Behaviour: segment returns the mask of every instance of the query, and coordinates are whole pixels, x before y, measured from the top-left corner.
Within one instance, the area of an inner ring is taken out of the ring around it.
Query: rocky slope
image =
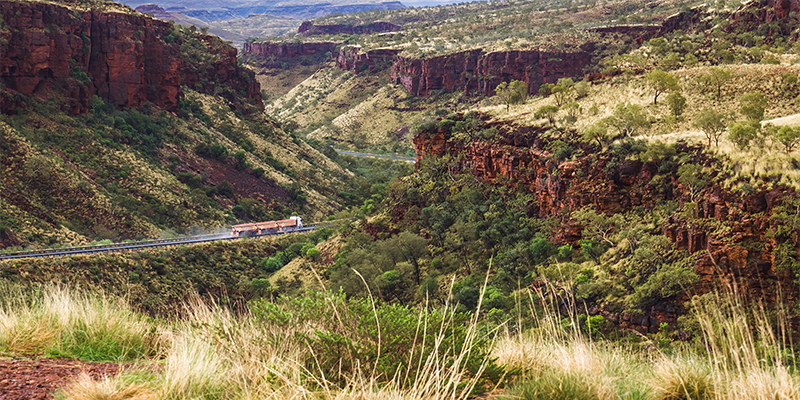
[[[347,34],[351,35],[360,34],[367,34],[397,31],[404,29],[401,26],[387,22],[376,22],[364,25],[333,24],[327,25],[316,25],[309,21],[304,21],[298,29],[298,32],[304,36]]]
[[[261,60],[272,58],[293,58],[301,56],[319,55],[323,55],[328,52],[332,52],[336,48],[336,43],[330,42],[287,43],[253,42],[243,44],[243,50],[242,55],[247,58],[251,56],[256,57]]]
[[[425,59],[409,59],[399,56],[394,59],[393,64],[392,79],[404,86],[409,93],[419,96],[428,96],[435,91],[445,90],[450,93],[457,90],[470,93],[477,92],[486,95],[493,95],[495,87],[502,82],[508,82],[512,80],[521,80],[527,84],[531,93],[536,92],[542,83],[555,83],[559,78],[583,76],[585,67],[591,65],[592,60],[591,47],[570,52],[522,51],[492,52],[485,55],[482,50],[474,50]]]
[[[215,58],[203,72],[195,68],[181,56],[181,46],[185,39],[176,34],[172,25],[134,12],[128,13],[73,9],[50,3],[33,3],[1,1],[0,10],[4,23],[1,35],[0,50],[4,55],[0,61],[0,81],[4,86],[2,101],[2,112],[10,113],[30,102],[26,97],[46,99],[60,86],[64,96],[69,99],[69,113],[74,114],[87,113],[89,98],[97,95],[119,107],[137,108],[148,102],[170,111],[176,111],[182,94],[181,84],[193,85],[211,77],[219,84],[227,85],[237,92],[242,91],[253,104],[263,109],[259,87],[252,73],[238,66],[236,60],[237,50],[206,34],[200,37]],[[203,84],[203,90],[213,90],[212,85]]]
[[[599,213],[611,215],[641,208],[650,209],[669,201],[677,202],[681,207],[657,229],[674,243],[674,248],[687,251],[695,257],[695,271],[700,278],[694,289],[699,294],[707,293],[722,283],[738,285],[738,290],[748,298],[775,303],[779,295],[792,307],[798,300],[798,288],[784,262],[787,258],[796,260],[798,255],[798,235],[794,233],[775,234],[783,230],[785,220],[779,218],[785,200],[794,198],[794,189],[768,183],[748,191],[735,191],[722,186],[719,161],[703,152],[703,147],[677,143],[676,154],[710,171],[701,176],[709,182],[701,189],[689,187],[679,179],[678,163],[666,164],[659,159],[646,162],[629,158],[617,158],[609,152],[599,152],[596,145],[566,140],[584,156],[560,161],[549,148],[552,142],[541,128],[505,127],[498,125],[501,133],[498,140],[462,142],[443,130],[420,133],[413,139],[419,162],[429,158],[450,155],[457,161],[452,171],[469,172],[482,180],[498,185],[505,185],[532,194],[527,213],[531,217],[562,219],[556,240],[577,246],[583,227],[569,217],[569,213],[590,205]],[[599,307],[589,312],[603,315],[623,327],[654,333],[661,322],[674,323],[684,311],[682,304],[689,299],[686,294],[673,301],[656,303],[642,315],[609,312]]]

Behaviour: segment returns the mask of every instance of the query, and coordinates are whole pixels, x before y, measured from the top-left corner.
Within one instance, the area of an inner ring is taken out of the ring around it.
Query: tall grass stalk
[[[544,311],[536,315],[537,326],[521,334],[504,336],[496,345],[493,354],[503,366],[523,370],[523,378],[509,388],[508,396],[517,399],[573,398],[674,400],[731,399],[759,400],[776,399],[800,399],[800,387],[794,363],[795,355],[792,347],[787,312],[780,304],[771,313],[762,303],[748,304],[731,286],[692,300],[692,310],[700,329],[695,340],[696,345],[675,343],[669,352],[661,352],[647,336],[639,335],[640,343],[631,345],[620,342],[593,341],[587,333],[574,328],[579,322],[566,290],[550,287],[549,296],[540,291],[535,301],[542,303]],[[534,304],[534,297],[529,291],[530,301]]]
[[[713,366],[711,370],[719,387],[725,388],[730,398],[753,399],[800,398],[800,386],[794,368],[795,353],[790,336],[791,329],[781,297],[778,296],[777,307],[773,313],[768,312],[763,303],[748,304],[742,297],[734,284],[725,288],[722,293],[716,292],[706,295],[703,300],[693,299],[693,306],[703,333],[703,342],[708,352],[708,357]]]
[[[62,286],[47,285],[32,293],[24,293],[19,287],[6,283],[0,290],[0,351],[16,354],[59,356],[90,360],[130,360],[152,355],[158,349],[157,338],[153,333],[152,324],[145,316],[135,313],[124,300],[97,294],[80,294],[76,291]]]

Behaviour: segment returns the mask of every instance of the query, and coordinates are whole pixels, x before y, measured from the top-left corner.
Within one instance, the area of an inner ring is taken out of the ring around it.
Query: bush
[[[469,315],[427,310],[419,311],[406,306],[389,304],[374,304],[368,299],[347,299],[343,293],[308,292],[303,296],[279,299],[275,304],[260,299],[250,304],[256,322],[266,327],[308,324],[314,327],[311,332],[297,334],[312,352],[306,355],[304,361],[307,372],[320,374],[326,380],[344,387],[355,377],[374,378],[379,382],[389,382],[399,376],[408,376],[407,380],[394,380],[404,387],[409,387],[419,380],[430,379],[431,367],[443,369],[435,372],[444,374],[453,369],[464,374],[459,381],[476,376],[484,364],[483,379],[497,379],[503,372],[489,356],[488,340],[482,337],[474,338]],[[332,313],[329,307],[335,307],[337,311]],[[426,360],[434,364],[427,366]]]
[[[223,145],[219,143],[215,143],[210,145],[203,143],[199,143],[195,148],[195,152],[199,155],[204,157],[217,159],[219,160],[223,160],[227,157],[228,153],[227,149]]]
[[[262,259],[259,263],[259,267],[261,267],[264,271],[268,273],[272,273],[277,271],[285,265],[281,257],[275,256],[273,257],[266,257]]]

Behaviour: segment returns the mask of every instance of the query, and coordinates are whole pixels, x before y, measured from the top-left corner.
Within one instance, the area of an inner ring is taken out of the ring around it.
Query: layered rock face
[[[167,21],[174,19],[174,16],[161,7],[155,4],[146,4],[138,6],[135,10],[143,14],[151,14],[155,18],[160,20]]]
[[[304,21],[298,29],[298,32],[306,36],[330,34],[330,35],[341,34],[367,34],[398,31],[403,29],[401,26],[387,22],[377,22],[369,24],[356,26],[345,24],[315,25],[310,21]]]
[[[315,55],[324,54],[328,52],[333,52],[337,43],[329,42],[290,43],[260,43],[254,42],[252,43],[244,43],[242,52],[243,56],[254,55],[260,58],[268,58],[272,57],[283,58],[290,58],[302,56]]]
[[[534,94],[543,83],[555,83],[559,78],[580,76],[584,75],[584,68],[591,64],[592,58],[590,44],[586,50],[578,49],[574,52],[516,51],[484,53],[481,49],[462,52],[421,60],[407,59],[399,56],[394,59],[393,64],[392,78],[395,82],[403,85],[409,93],[419,96],[430,96],[432,92],[443,90],[450,92],[458,90],[468,93],[477,92],[489,96],[494,94],[494,88],[500,83],[515,80],[524,81],[528,86],[530,92]]]
[[[708,293],[721,284],[737,285],[737,291],[749,299],[774,304],[780,294],[791,308],[798,302],[798,287],[793,281],[791,272],[781,269],[774,250],[779,246],[788,246],[787,254],[796,259],[798,255],[798,238],[796,233],[781,237],[768,233],[776,230],[780,222],[772,217],[786,196],[794,195],[794,189],[782,186],[748,193],[736,192],[712,184],[692,196],[691,190],[678,181],[677,166],[672,167],[673,171],[659,171],[660,162],[643,162],[636,160],[615,161],[609,154],[597,153],[597,149],[585,143],[572,143],[587,155],[571,161],[561,162],[548,151],[536,128],[515,127],[514,133],[504,133],[496,143],[475,141],[466,146],[443,132],[418,134],[413,140],[419,163],[424,157],[461,154],[456,168],[489,182],[511,186],[534,195],[528,207],[529,216],[563,218],[563,210],[574,211],[586,206],[593,206],[598,213],[614,214],[640,207],[651,209],[665,201],[697,204],[694,217],[688,220],[675,213],[660,228],[662,233],[673,241],[676,249],[686,250],[696,258],[695,271],[701,279],[695,286],[696,293]],[[682,305],[689,297],[684,296],[674,301],[655,304],[642,315],[614,314],[602,309],[589,310],[593,314],[602,314],[622,327],[655,332],[661,322],[675,323],[684,311]],[[694,163],[709,167],[718,162],[702,152],[701,146],[690,146],[678,143],[678,153],[689,155]],[[565,219],[556,239],[576,245],[583,227]]]
[[[75,114],[88,112],[88,100],[95,94],[119,107],[139,107],[148,101],[166,110],[176,110],[182,93],[181,82],[199,82],[204,76],[188,68],[180,52],[180,42],[168,43],[163,39],[171,33],[172,25],[140,15],[98,11],[79,11],[53,4],[0,1],[0,12],[8,29],[3,30],[0,51],[0,79],[5,87],[2,99],[2,112],[13,113],[18,106],[24,107],[26,102],[19,94],[46,100],[58,87],[69,102],[69,113]],[[211,68],[221,73],[220,82],[245,91],[256,104],[260,104],[260,88],[254,78],[248,82],[242,78],[242,69],[237,66],[235,49],[228,46],[221,51],[227,53]]]
[[[769,23],[778,22],[792,26],[796,26],[800,21],[797,16],[800,14],[800,1],[796,0],[762,0],[758,1],[752,1],[745,4],[730,17],[731,26],[727,30],[732,30],[737,29],[751,31],[758,29],[760,25]],[[773,27],[770,27],[769,35],[777,33],[784,34],[789,32],[773,32]]]
[[[348,46],[340,49],[336,62],[337,68],[351,71],[355,73],[365,71],[376,72],[392,65],[393,58],[401,51],[397,49],[378,49],[361,52],[361,48],[357,46]]]

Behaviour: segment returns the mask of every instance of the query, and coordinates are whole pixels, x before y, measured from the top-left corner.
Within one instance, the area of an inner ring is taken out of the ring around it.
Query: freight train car
[[[262,234],[266,234],[291,231],[299,229],[303,227],[301,217],[293,216],[288,219],[283,220],[241,224],[232,226],[231,236],[250,236]]]

